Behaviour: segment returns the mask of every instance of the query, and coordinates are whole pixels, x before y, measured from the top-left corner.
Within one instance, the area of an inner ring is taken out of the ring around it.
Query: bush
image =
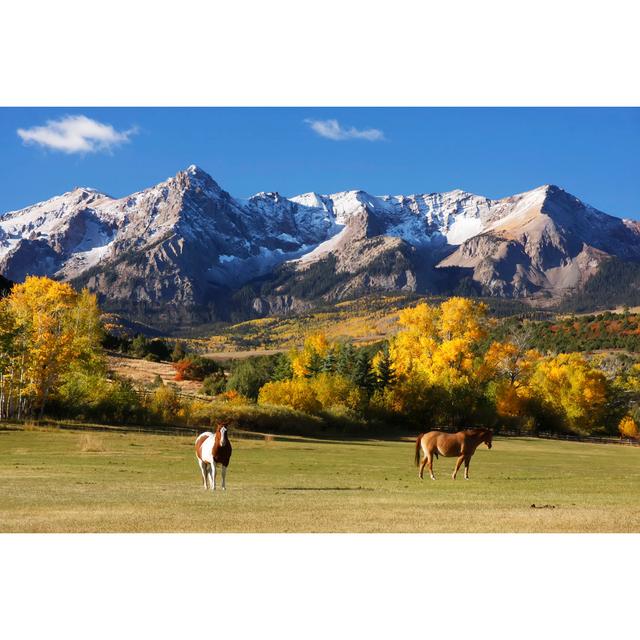
[[[163,423],[169,424],[173,424],[177,423],[180,416],[182,407],[179,396],[175,389],[167,385],[162,385],[157,388],[152,396],[148,406],[149,409],[157,419]]]
[[[227,382],[227,389],[236,391],[242,395],[254,400],[258,398],[260,388],[271,380],[274,369],[274,359],[269,357],[257,357],[238,361],[234,365]]]
[[[64,381],[51,406],[50,413],[66,417],[83,420],[91,420],[109,423],[128,424],[139,422],[143,419],[144,410],[139,397],[130,381],[122,378],[108,379],[101,373],[91,373],[75,371],[65,377]]]
[[[213,360],[199,356],[188,356],[174,363],[173,366],[176,372],[175,379],[177,381],[186,380],[203,381],[207,376],[221,371],[221,367]]]
[[[317,398],[316,392],[311,386],[305,378],[295,378],[294,379],[275,382],[267,382],[260,390],[258,398],[258,403],[262,405],[278,405],[287,406],[299,411],[310,414],[316,414],[320,412],[323,407]]]
[[[626,415],[620,422],[618,428],[621,437],[636,439],[640,438],[640,431],[636,422],[630,415]]]
[[[215,396],[225,391],[227,384],[226,376],[222,370],[205,377],[201,388],[201,393],[210,396]]]
[[[130,351],[135,357],[152,361],[168,360],[171,353],[168,346],[164,340],[157,338],[150,340],[142,335],[138,335],[131,341]]]
[[[177,362],[181,360],[187,356],[187,350],[184,342],[177,340],[171,353],[171,359],[173,362]]]

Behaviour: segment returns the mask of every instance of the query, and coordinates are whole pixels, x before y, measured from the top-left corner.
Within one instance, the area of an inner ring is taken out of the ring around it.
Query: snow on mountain
[[[288,198],[276,192],[261,192],[247,199],[233,198],[199,167],[193,165],[153,187],[117,199],[93,189],[80,188],[0,217],[0,273],[18,282],[31,273],[76,281],[98,291],[105,300],[141,310],[201,306],[219,299],[221,291],[238,290],[243,284],[289,266],[289,278],[308,277],[310,267],[331,255],[336,258],[335,273],[354,274],[355,279],[335,290],[333,296],[373,287],[409,287],[417,291],[437,275],[434,266],[460,268],[485,288],[499,295],[529,295],[537,290],[572,287],[581,283],[581,272],[591,273],[606,255],[640,260],[640,224],[615,218],[590,207],[559,188],[548,185],[506,198],[495,200],[458,190],[442,193],[374,196],[358,189],[325,195],[311,192]],[[369,265],[375,264],[376,277],[366,274]]]
[[[529,296],[543,291],[557,295],[563,295],[583,285],[598,269],[601,263],[613,256],[622,259],[636,261],[640,260],[640,229],[636,223],[610,216],[583,203],[579,199],[554,185],[545,185],[537,189],[502,200],[504,210],[486,225],[481,233],[467,239],[438,265],[442,267],[456,267],[470,270],[474,280],[483,286],[486,291],[494,295]]]
[[[0,219],[0,267],[15,277],[27,268],[14,253],[22,243],[44,243],[56,253],[38,270],[49,275],[70,279],[129,250],[139,250],[173,235],[196,244],[207,243],[209,262],[206,271],[213,280],[223,281],[230,275],[246,280],[282,262],[301,258],[304,263],[319,259],[340,242],[345,229],[359,214],[374,216],[378,234],[401,238],[413,245],[457,245],[484,230],[496,206],[494,201],[460,191],[406,196],[373,196],[363,191],[349,191],[326,195],[310,193],[288,198],[273,192],[261,192],[245,200],[232,198],[207,173],[193,165],[162,183],[117,200],[92,189],[77,189],[24,209],[4,214]]]

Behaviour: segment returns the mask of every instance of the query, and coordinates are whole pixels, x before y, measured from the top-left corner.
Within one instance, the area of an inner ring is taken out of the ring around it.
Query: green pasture
[[[143,434],[0,428],[0,532],[640,532],[640,448],[520,438],[495,438],[493,449],[479,448],[470,465],[470,481],[449,479],[455,459],[440,458],[434,465],[438,481],[419,480],[413,463],[414,443],[409,441],[349,440],[342,441],[299,438],[232,439],[234,450],[227,478],[228,491],[203,492],[191,437]]]

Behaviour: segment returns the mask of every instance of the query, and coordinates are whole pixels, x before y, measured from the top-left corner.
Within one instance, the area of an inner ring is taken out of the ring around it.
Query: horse
[[[424,466],[428,464],[431,479],[436,480],[432,468],[433,458],[441,455],[445,457],[458,457],[452,476],[454,480],[463,461],[465,465],[465,479],[469,479],[468,471],[470,460],[476,449],[483,441],[490,450],[492,446],[492,431],[488,429],[468,429],[451,434],[440,431],[432,431],[419,435],[416,441],[415,456],[415,463],[419,468],[419,478],[423,479]],[[421,450],[424,457],[420,465]]]
[[[232,447],[227,434],[227,426],[221,423],[217,427],[215,433],[209,432],[203,432],[196,438],[195,445],[196,456],[201,470],[205,491],[210,487],[213,492],[216,488],[216,466],[221,464],[222,489],[226,491],[226,473],[229,463],[232,451]]]

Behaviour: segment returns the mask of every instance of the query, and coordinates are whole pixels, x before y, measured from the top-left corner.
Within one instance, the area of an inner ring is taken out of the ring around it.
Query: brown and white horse
[[[197,437],[195,443],[196,456],[201,470],[205,490],[210,487],[213,492],[216,488],[216,466],[221,464],[222,489],[226,491],[226,473],[229,463],[232,451],[232,447],[227,435],[227,427],[223,424],[219,424],[216,429],[216,433],[208,432],[204,432]]]
[[[424,467],[428,464],[431,479],[435,480],[432,466],[433,457],[437,458],[441,455],[445,457],[458,457],[452,476],[454,480],[463,461],[465,465],[465,479],[469,478],[468,472],[470,460],[476,449],[483,441],[490,450],[492,446],[492,431],[487,429],[468,429],[451,434],[440,431],[432,431],[419,435],[416,441],[415,462],[419,469],[419,479],[423,478]],[[420,465],[420,455],[422,451],[423,460]]]

